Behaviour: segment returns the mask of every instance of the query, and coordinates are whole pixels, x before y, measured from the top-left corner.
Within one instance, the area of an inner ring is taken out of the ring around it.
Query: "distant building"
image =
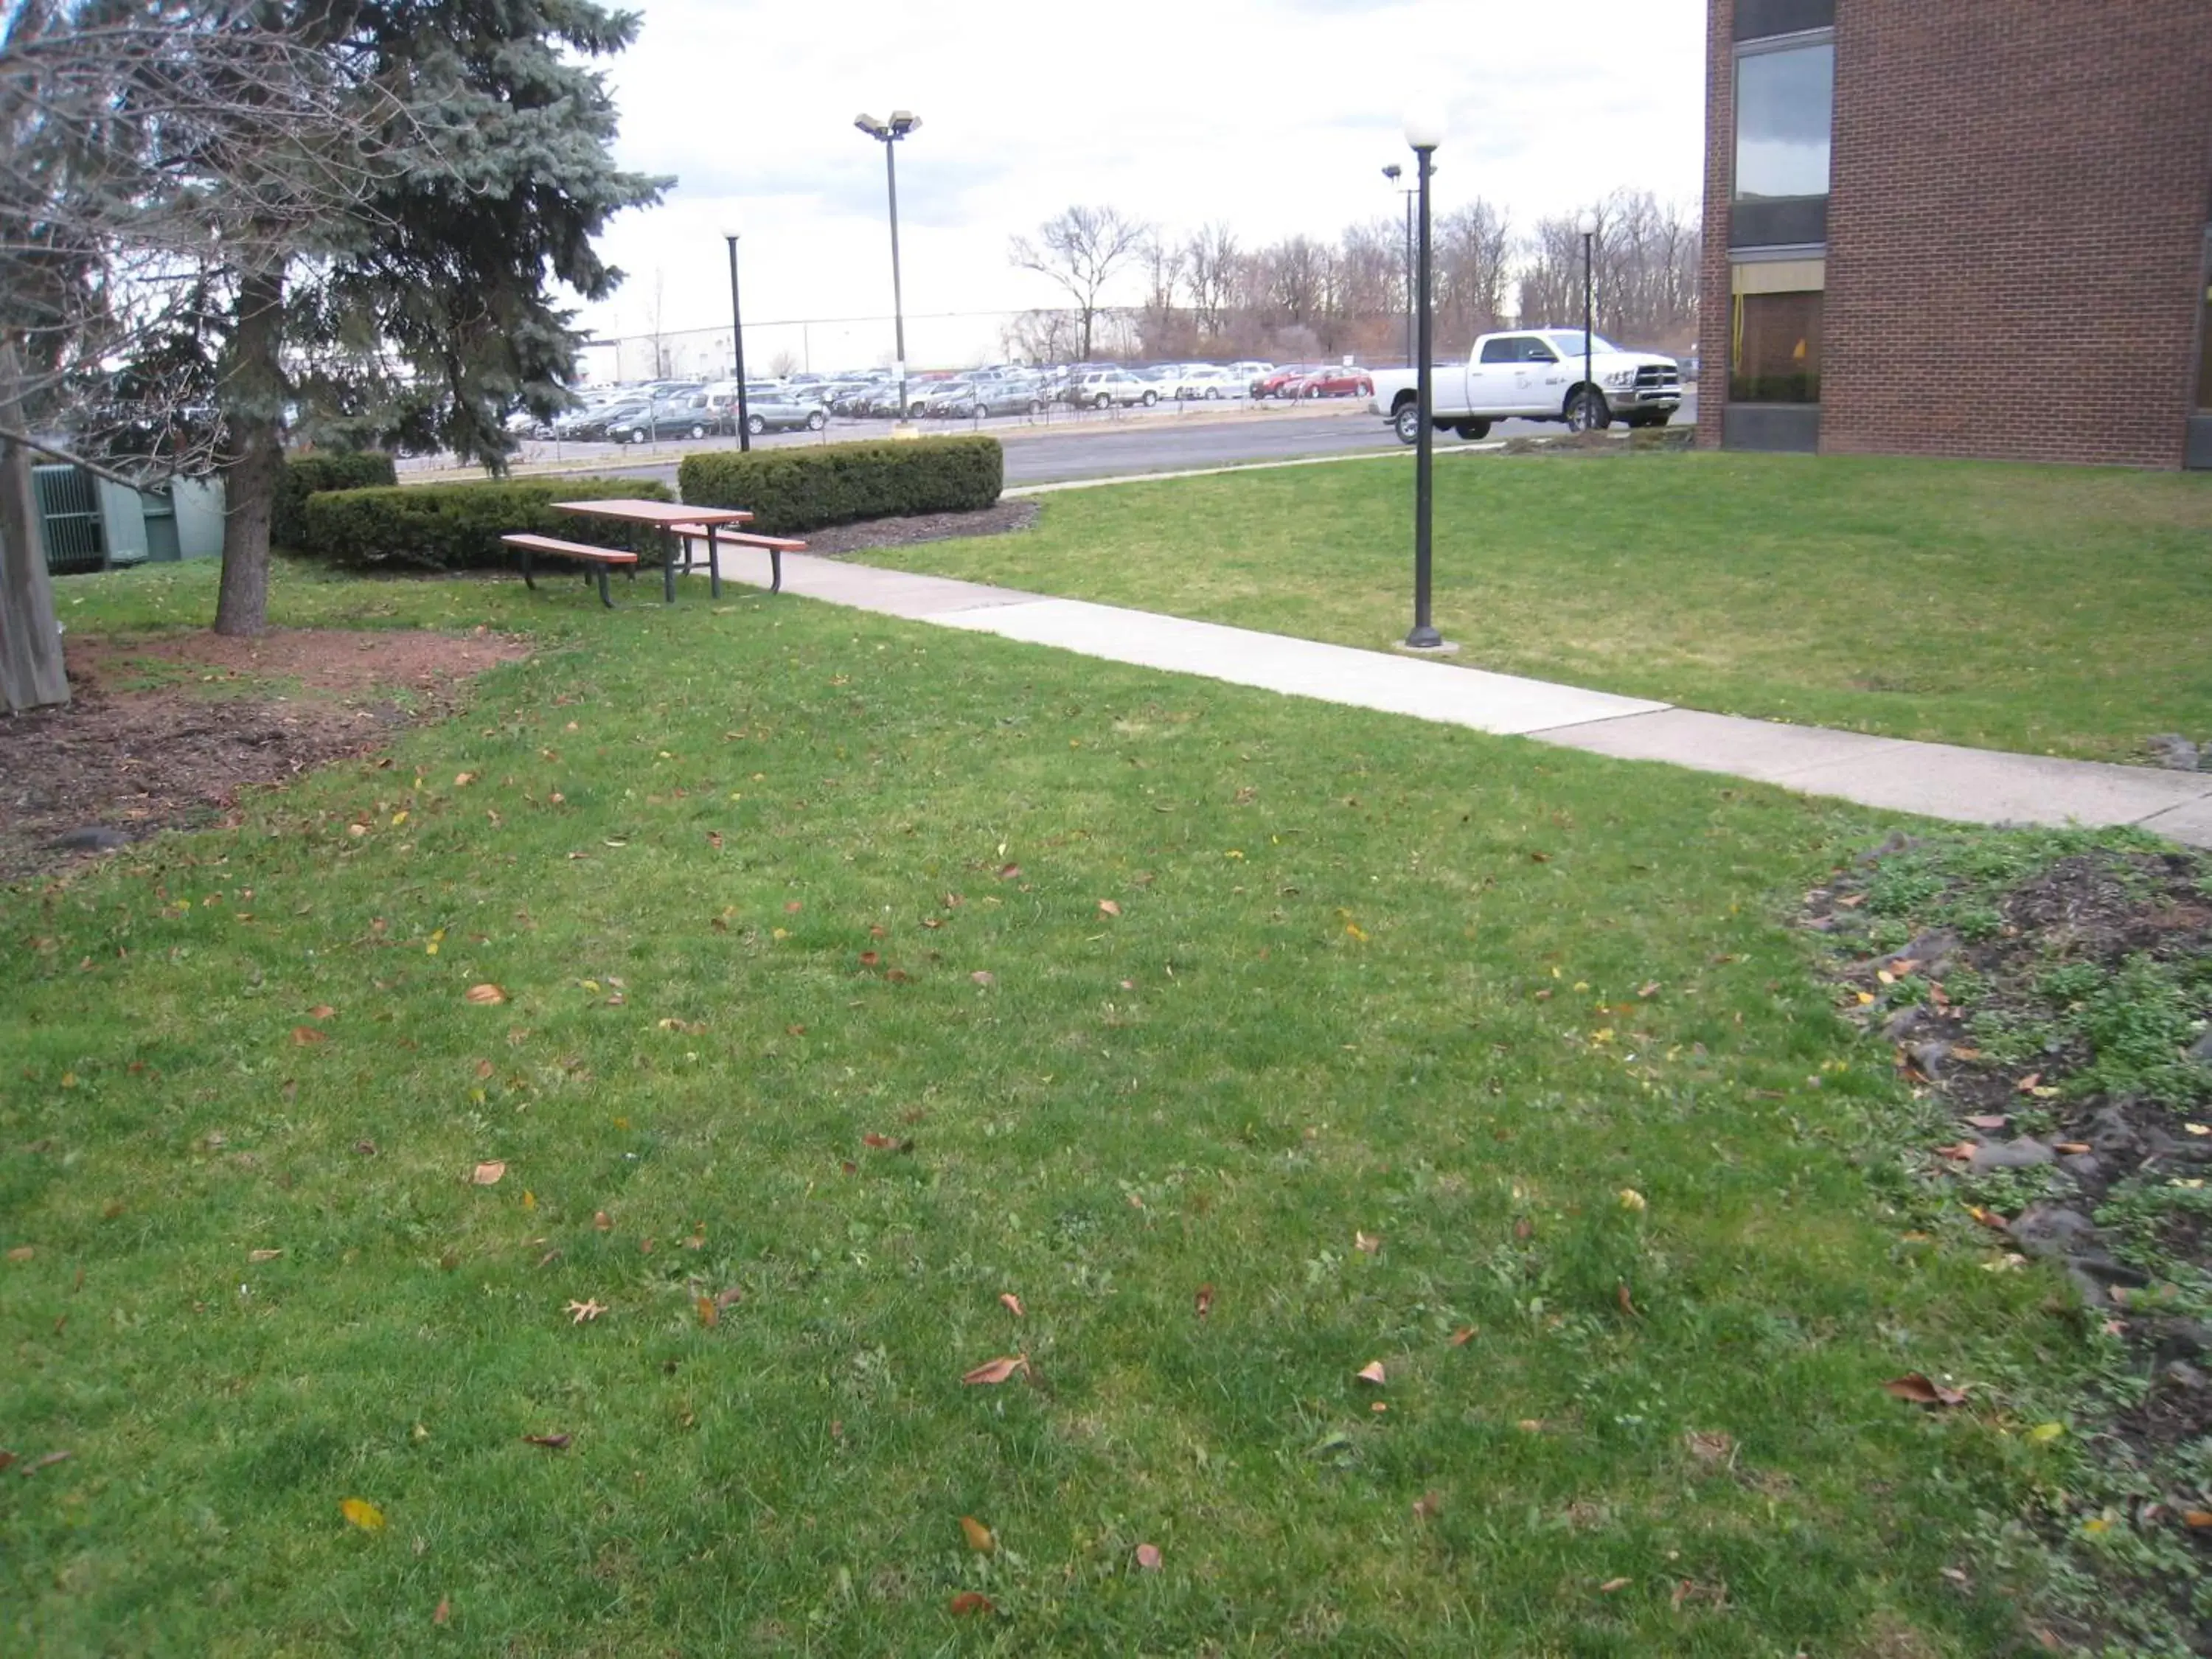
[[[1709,0],[1705,252],[1701,283],[1699,441],[1726,447],[2212,467],[2212,0]]]

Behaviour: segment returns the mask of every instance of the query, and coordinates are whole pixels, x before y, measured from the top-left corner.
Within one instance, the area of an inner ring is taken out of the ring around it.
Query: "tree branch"
[[[37,438],[23,431],[0,426],[0,440],[77,466],[99,477],[142,493],[168,494],[168,481],[136,479],[69,449]]]

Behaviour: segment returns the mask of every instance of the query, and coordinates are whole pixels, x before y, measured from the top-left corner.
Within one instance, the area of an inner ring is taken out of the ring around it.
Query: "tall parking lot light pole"
[[[724,232],[728,252],[733,327],[734,373],[738,386],[738,434],[740,450],[749,452],[750,444],[738,278],[738,232]]]
[[[1577,228],[1583,242],[1584,365],[1583,402],[1587,423],[1590,400],[1595,394],[1592,387],[1593,266],[1592,257],[1594,238],[1598,229],[1598,220],[1594,211],[1586,209],[1578,216]]]
[[[1414,258],[1414,215],[1417,190],[1408,188],[1399,191],[1404,198],[1406,223],[1404,256],[1405,307],[1405,356],[1408,368],[1414,367],[1414,319],[1413,315]],[[1402,167],[1393,162],[1382,167],[1382,174],[1395,184],[1402,175]]]
[[[895,145],[922,125],[911,111],[894,110],[886,123],[865,113],[855,118],[856,128],[884,144],[886,161],[893,277],[896,363],[899,402],[895,432],[910,433],[899,255],[896,183]]]
[[[1416,156],[1418,210],[1416,359],[1418,434],[1416,442],[1414,622],[1405,645],[1417,650],[1436,650],[1444,643],[1431,618],[1433,372],[1432,358],[1431,179],[1435,149],[1443,142],[1445,122],[1441,108],[1418,107],[1407,112],[1404,124],[1404,137]]]

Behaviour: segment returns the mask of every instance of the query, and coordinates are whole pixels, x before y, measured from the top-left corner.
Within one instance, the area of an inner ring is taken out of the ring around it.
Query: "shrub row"
[[[306,532],[304,502],[314,493],[397,484],[393,458],[380,452],[318,453],[286,458],[272,509],[270,539],[273,546],[290,550],[302,549]]]
[[[404,567],[442,570],[511,567],[515,557],[498,539],[507,532],[534,532],[604,545],[629,547],[658,563],[657,532],[577,518],[553,509],[556,501],[627,497],[671,500],[667,485],[634,478],[565,477],[538,480],[488,481],[337,490],[314,494],[305,503],[302,551],[345,566],[368,568]]]
[[[1003,483],[1003,452],[997,439],[981,434],[788,447],[752,452],[724,451],[690,454],[682,461],[678,473],[683,501],[694,505],[745,508],[755,515],[747,530],[764,534],[796,535],[825,526],[877,518],[982,509],[997,502]]]

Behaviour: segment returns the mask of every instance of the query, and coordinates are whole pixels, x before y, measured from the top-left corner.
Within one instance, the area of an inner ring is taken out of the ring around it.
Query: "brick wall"
[[[2206,222],[2212,210],[2212,7],[2204,0],[2135,0],[2081,7],[1994,0],[1838,0],[1835,136],[1831,179],[1821,447],[1830,453],[1903,453],[2179,466],[2191,406]],[[1711,0],[1709,20],[1708,244],[1723,246],[1733,119],[1729,104],[1731,0]],[[1708,386],[1726,359],[1728,286],[1725,260],[1708,252],[1702,311]],[[1700,440],[1717,441],[1721,395],[1701,397]]]

